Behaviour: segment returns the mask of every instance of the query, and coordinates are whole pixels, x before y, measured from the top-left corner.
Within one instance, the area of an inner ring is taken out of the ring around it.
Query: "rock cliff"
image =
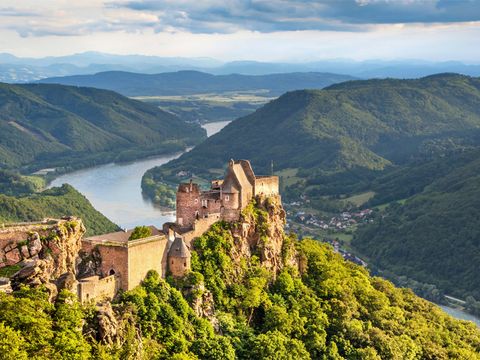
[[[19,271],[12,275],[11,280],[13,289],[19,288],[21,284],[32,286],[45,285],[53,297],[57,294],[57,284],[59,289],[66,288],[73,289],[78,255],[81,248],[81,240],[85,232],[85,227],[80,219],[72,217],[57,220],[48,220],[37,223],[14,224],[0,229],[0,267],[22,267]]]
[[[253,255],[257,255],[263,267],[272,272],[273,278],[286,265],[297,267],[296,253],[292,244],[285,242],[286,236],[284,231],[284,227],[286,222],[286,213],[282,206],[280,196],[257,196],[242,212],[240,220],[232,225],[232,234],[235,246],[232,250],[231,256],[235,262],[239,262],[243,258],[249,258]]]

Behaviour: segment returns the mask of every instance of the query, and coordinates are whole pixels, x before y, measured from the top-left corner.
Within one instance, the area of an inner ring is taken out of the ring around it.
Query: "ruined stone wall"
[[[239,209],[240,205],[240,194],[238,193],[226,193],[222,194],[222,204],[225,209],[232,209],[234,210]]]
[[[273,195],[278,195],[279,193],[279,180],[278,176],[260,176],[255,179],[255,196],[260,195],[270,196]]]
[[[85,303],[91,300],[113,299],[119,288],[119,286],[116,275],[112,275],[104,278],[99,278],[98,276],[94,276],[82,279],[79,281],[77,289],[78,299],[81,303]]]
[[[209,214],[220,213],[220,210],[222,206],[222,203],[220,199],[220,194],[218,193],[208,192],[204,192],[203,194],[202,192],[200,203],[201,201],[201,207],[199,213],[199,218],[203,218],[209,215]],[[205,202],[207,206],[203,206],[205,205]]]
[[[188,232],[181,234],[184,241],[190,247],[193,240],[201,235],[207,231],[210,227],[212,225],[216,222],[222,219],[220,214],[211,215],[207,218],[200,219],[195,221],[192,230]]]
[[[241,210],[239,209],[226,209],[226,208],[222,210],[221,216],[222,220],[227,221],[236,221],[239,219],[241,212]]]
[[[129,271],[128,276],[128,290],[132,289],[141,283],[145,278],[149,270],[154,270],[158,272],[161,277],[165,277],[167,265],[167,250],[168,241],[165,236],[152,236],[154,237],[129,241],[128,248],[128,267]]]
[[[99,253],[101,258],[101,262],[100,269],[101,277],[105,277],[113,274],[117,276],[119,280],[119,288],[125,291],[129,289],[128,278],[128,248],[125,246],[117,246],[105,245],[97,245],[96,249],[97,249]]]

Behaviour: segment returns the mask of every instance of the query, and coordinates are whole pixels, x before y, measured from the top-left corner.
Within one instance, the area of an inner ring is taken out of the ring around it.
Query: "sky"
[[[299,62],[341,58],[358,60],[379,59],[419,59],[433,61],[459,60],[469,63],[480,63],[480,0],[239,0],[60,0],[0,0],[0,52],[32,57],[57,56],[88,51],[97,51],[116,54],[137,54],[176,57],[209,57],[225,61],[240,60],[279,61]]]

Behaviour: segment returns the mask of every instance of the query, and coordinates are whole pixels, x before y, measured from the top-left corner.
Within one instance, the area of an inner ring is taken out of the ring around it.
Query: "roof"
[[[176,237],[171,246],[168,253],[169,257],[187,258],[191,257],[191,254],[187,246],[184,241],[182,237]]]
[[[105,243],[103,242],[113,243],[126,244],[130,240],[128,240],[130,236],[134,229],[131,229],[127,231],[121,231],[110,233],[85,238],[85,240],[95,243]],[[152,232],[152,236],[164,234],[154,226],[150,225],[149,227]]]

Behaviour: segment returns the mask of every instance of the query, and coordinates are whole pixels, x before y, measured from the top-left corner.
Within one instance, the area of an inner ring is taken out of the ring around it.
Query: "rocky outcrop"
[[[119,325],[112,307],[110,302],[105,302],[97,307],[97,312],[98,330],[97,328],[99,340],[103,342],[103,343],[112,344],[116,343],[118,339]]]
[[[35,286],[44,285],[50,292],[51,298],[56,297],[58,284],[60,289],[65,288],[74,290],[75,277],[78,254],[81,248],[81,240],[85,232],[85,227],[80,219],[69,217],[58,220],[49,220],[37,223],[10,225],[0,230],[0,267],[12,265],[22,265],[21,270],[14,274],[11,279],[12,289],[17,289],[22,285]]]
[[[272,272],[273,277],[286,265],[297,267],[297,262],[293,246],[285,242],[285,237],[284,228],[286,221],[286,213],[282,206],[280,196],[271,196],[269,197],[257,196],[253,205],[253,203],[243,210],[240,221],[233,225],[232,233],[234,240],[235,247],[232,251],[232,257],[235,261],[239,261],[243,258],[249,258],[253,255],[257,255],[265,268]]]

